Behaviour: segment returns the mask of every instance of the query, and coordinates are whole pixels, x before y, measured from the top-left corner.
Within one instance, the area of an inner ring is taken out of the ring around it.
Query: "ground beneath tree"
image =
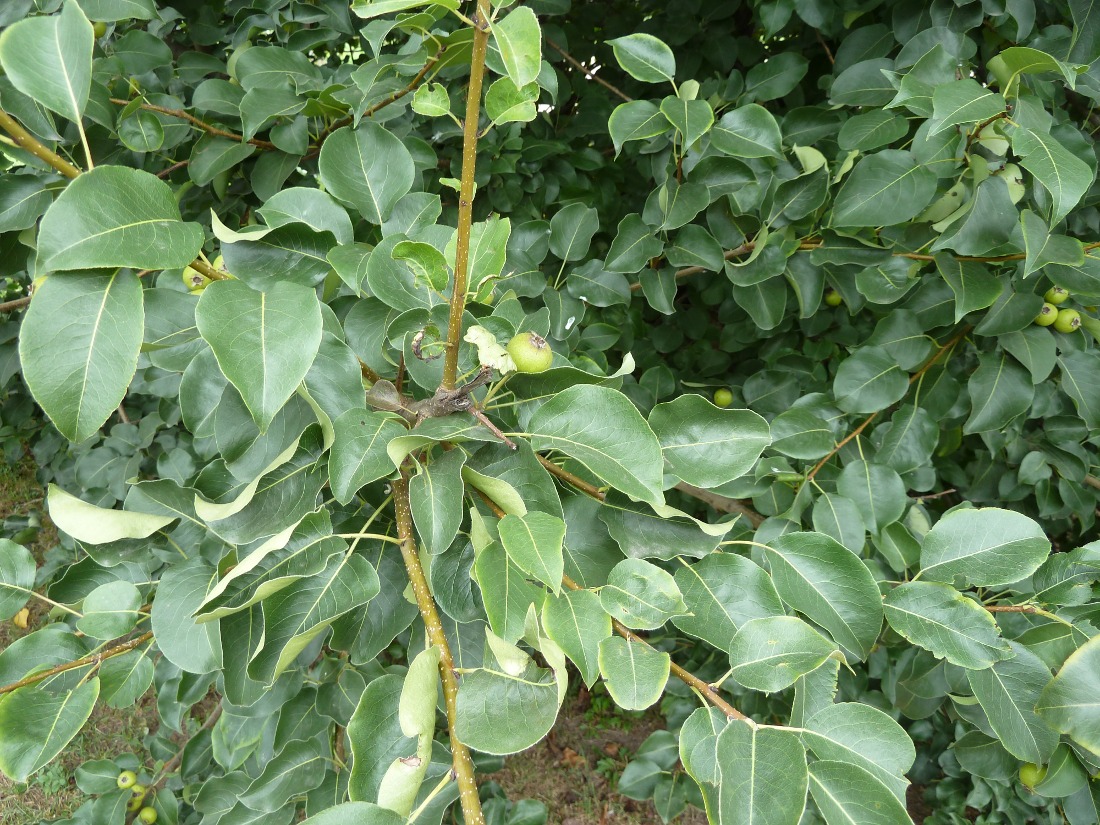
[[[587,691],[570,693],[549,736],[531,749],[507,758],[504,769],[485,777],[498,782],[512,801],[528,798],[543,802],[549,811],[547,825],[638,825],[662,822],[651,801],[640,802],[629,799],[615,792],[616,781],[632,755],[652,732],[664,727],[661,715],[653,710],[644,714],[624,714],[620,712],[604,712],[595,708]],[[706,825],[706,818],[702,811],[690,806],[675,822],[685,825]]]

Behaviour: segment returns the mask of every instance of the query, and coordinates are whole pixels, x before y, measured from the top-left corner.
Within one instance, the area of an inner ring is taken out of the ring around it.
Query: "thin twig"
[[[536,453],[537,459],[548,472],[575,487],[588,495],[601,501],[605,499],[605,493],[600,489],[542,456]]]
[[[835,66],[835,58],[833,53],[827,43],[824,39],[820,31],[815,29],[815,34],[818,41],[822,47],[830,64]]]
[[[1042,609],[1032,605],[984,605],[985,610],[992,613],[996,613],[1000,612],[1007,613],[1040,614],[1044,612]]]
[[[449,309],[447,344],[441,387],[452,390],[456,383],[459,352],[462,335],[462,324],[468,285],[468,268],[475,190],[475,175],[482,86],[489,35],[489,21],[491,14],[489,0],[478,0],[475,21],[465,119],[463,127],[462,163],[459,198],[454,271]]]
[[[8,312],[25,307],[30,304],[31,296],[27,296],[5,302],[0,303],[0,313]]]
[[[364,110],[361,117],[368,117],[399,100],[416,90],[433,67],[439,62],[447,48],[444,44],[425,64],[407,85],[381,101]],[[349,116],[336,121],[324,130],[318,137],[313,147],[305,158],[310,158],[319,154],[321,146],[327,137],[340,128],[349,125],[353,122],[353,118]]]
[[[634,100],[634,99],[610,83],[606,81],[593,71],[587,68],[552,39],[544,35],[543,38],[544,42],[560,54],[575,68],[583,72],[586,78],[594,81],[616,95],[624,101],[629,102]]]
[[[747,716],[736,709],[720,696],[714,687],[675,663],[671,662],[670,667],[671,673],[688,685],[696,689],[705,698],[724,713],[729,719],[740,720],[748,720]],[[650,647],[648,641],[634,633],[616,620],[612,620],[614,631],[627,640]],[[567,575],[563,579],[563,583],[568,589],[575,590],[585,589]]]
[[[454,669],[454,662],[444,630],[417,551],[411,514],[407,472],[402,468],[399,480],[393,482],[393,494],[400,546],[405,566],[428,637],[429,643],[440,650],[439,668],[442,681],[454,771],[456,772],[463,815],[466,822],[472,825],[484,825],[485,821],[481,808],[472,758],[468,749],[456,734],[458,684]]]
[[[159,178],[164,179],[170,176],[176,170],[187,167],[190,163],[190,159],[179,161],[155,174]]]
[[[920,379],[943,355],[961,341],[972,328],[972,325],[965,325],[945,343],[914,373],[910,376],[908,382],[910,386]],[[843,439],[825,456],[816,464],[806,476],[806,483],[811,482],[821,468],[847,444],[863,432],[877,417],[881,411],[872,413],[854,430]]]
[[[174,109],[142,102],[140,108],[146,110],[185,120],[211,135],[222,137],[239,142],[247,143],[268,151],[278,149],[272,142],[254,138],[248,140],[242,135],[217,127],[181,109]],[[133,102],[126,99],[110,98],[111,102],[117,105],[126,106]]]
[[[5,111],[0,110],[0,125],[13,139],[17,145],[49,165],[61,174],[70,179],[76,178],[81,174],[81,170],[48,148],[33,136]]]
[[[126,642],[98,653],[89,655],[79,659],[61,664],[41,672],[35,673],[20,680],[0,687],[0,695],[10,693],[23,687],[37,683],[60,673],[89,665],[98,665],[104,660],[130,651],[153,638],[153,632],[150,631]]]
[[[766,518],[740,501],[680,481],[674,488],[707,504],[717,511],[744,516],[749,523],[755,528],[759,527]]]

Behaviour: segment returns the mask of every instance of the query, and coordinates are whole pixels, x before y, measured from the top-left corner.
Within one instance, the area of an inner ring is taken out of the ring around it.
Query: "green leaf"
[[[389,809],[367,802],[353,801],[339,804],[303,820],[302,825],[405,825],[407,818]],[[360,14],[362,6],[352,7]],[[414,0],[415,4],[421,4],[425,0]]]
[[[122,401],[136,369],[144,325],[141,282],[132,273],[123,271],[108,275],[88,273],[50,276],[38,289],[24,319],[19,335],[19,355],[24,377],[36,401],[65,437],[77,443],[94,435]]]
[[[1004,283],[990,273],[987,266],[977,262],[960,260],[955,256],[945,252],[940,252],[935,255],[936,268],[955,294],[955,322],[959,321],[970,312],[987,308],[993,305],[1004,289]]]
[[[522,570],[550,587],[555,595],[559,595],[564,571],[563,544],[566,530],[565,522],[559,517],[544,512],[530,512],[524,515],[506,515],[498,524],[500,540],[510,560]]]
[[[890,226],[910,221],[930,203],[936,192],[937,178],[932,170],[916,161],[909,152],[887,149],[866,157],[859,162],[849,175],[835,198],[831,224],[836,227],[857,227]]]
[[[619,223],[616,236],[607,254],[604,264],[605,268],[612,272],[633,273],[643,268],[649,260],[659,255],[663,247],[662,241],[654,236],[655,228],[647,224],[638,213],[633,213],[624,217]]]
[[[672,575],[652,563],[639,559],[625,559],[617,564],[609,575],[607,584],[600,589],[600,602],[607,613],[630,628],[651,630],[661,627],[670,617],[688,612],[681,594]]]
[[[654,83],[673,80],[676,69],[675,57],[671,49],[661,40],[651,35],[642,33],[636,33],[606,41],[612,46],[616,59],[622,68],[634,78],[643,82]]]
[[[981,605],[946,584],[916,581],[904,583],[890,591],[884,603],[886,617],[892,629],[913,643],[958,666],[974,670],[990,667],[995,662],[1010,658],[1013,652],[1001,635],[995,620]]]
[[[980,364],[970,377],[967,387],[972,403],[972,411],[962,430],[968,434],[1002,430],[1012,421],[1027,411],[1031,405],[1034,395],[1034,386],[1027,371],[1005,356],[990,353],[980,356]]]
[[[701,100],[686,100],[677,96],[667,96],[661,101],[660,110],[681,136],[681,153],[693,146],[710,128],[714,121],[714,114],[708,102]]]
[[[688,394],[656,406],[650,414],[649,423],[661,444],[663,454],[671,472],[687,483],[704,488],[716,487],[740,477],[751,469],[771,440],[770,429],[765,419],[750,410],[719,409],[700,395]]]
[[[458,532],[463,516],[463,487],[462,471],[467,456],[460,450],[453,450],[439,457],[423,468],[409,482],[412,516],[423,547],[434,556],[448,550]],[[380,456],[377,448],[373,451],[381,459],[386,457],[383,446]],[[391,465],[387,472],[392,472],[395,468]]]
[[[1071,399],[1080,417],[1090,429],[1100,429],[1100,354],[1093,350],[1064,352],[1058,359],[1061,377],[1060,387]]]
[[[10,25],[0,36],[0,65],[14,87],[38,103],[72,121],[79,122],[88,102],[91,84],[94,37],[93,28],[77,3],[67,1],[59,14],[26,18]]]
[[[608,121],[608,130],[613,142],[617,156],[626,142],[649,139],[667,132],[671,127],[669,120],[653,102],[646,100],[624,102],[615,108]],[[583,208],[583,204],[575,205]]]
[[[770,541],[766,554],[776,589],[784,601],[826,629],[837,642],[860,659],[866,658],[877,639],[882,625],[883,613],[878,587],[870,572],[860,559],[837,541],[821,533],[801,532],[784,535]]]
[[[10,619],[27,603],[35,583],[36,565],[33,556],[26,548],[3,537],[0,541],[0,622]]]
[[[203,233],[199,224],[183,222],[171,188],[151,173],[115,166],[99,166],[70,183],[43,216],[39,232],[38,249],[40,266],[48,271],[127,267],[138,269],[163,269],[187,266],[197,255],[203,243]]]
[[[193,617],[217,580],[217,572],[199,557],[169,567],[161,577],[151,612],[151,625],[158,646],[167,660],[185,672],[199,674],[212,672],[222,667],[223,655],[218,622],[212,621],[200,624]]]
[[[907,733],[892,717],[876,707],[854,702],[846,702],[835,704],[828,704],[804,722],[803,741],[819,760],[846,762],[863,768],[892,793],[900,801],[904,801],[908,782],[905,777],[916,758],[915,748]]]
[[[370,600],[379,592],[380,584],[376,571],[362,554],[350,552],[331,557],[327,567],[316,575],[298,580],[262,601],[265,623],[264,644],[248,665],[249,678],[272,684],[310,642],[326,631],[336,619]]]
[[[371,223],[380,224],[388,218],[394,206],[412,187],[415,172],[412,156],[401,141],[382,126],[372,121],[364,120],[357,128],[344,127],[333,132],[324,142],[318,160],[320,178],[329,193],[357,209],[362,217]]]
[[[509,76],[517,87],[522,87],[535,81],[539,73],[542,58],[541,41],[541,32],[538,21],[533,11],[525,6],[519,6],[498,22],[491,24],[492,33],[500,52]]]
[[[989,587],[1010,584],[1031,575],[1049,556],[1051,545],[1039,524],[1022,514],[998,508],[958,509],[942,517],[925,536],[921,551],[921,575],[924,579],[949,583],[957,577],[970,586]]]
[[[458,693],[455,731],[460,740],[474,749],[486,753],[504,755],[524,750],[542,739],[550,730],[556,720],[559,704],[556,681],[552,670],[537,667],[525,654],[522,659],[509,662],[500,669],[480,668],[463,676]]]
[[[84,614],[77,622],[77,629],[92,638],[105,641],[120,637],[132,631],[140,618],[139,609],[143,602],[142,596],[135,585],[125,581],[115,581],[98,586],[85,597],[80,611]]]
[[[775,616],[750,620],[740,627],[734,637],[730,649],[731,675],[739,683],[750,689],[770,693],[789,687],[801,676],[814,670],[837,652],[835,645],[802,620],[792,616]]]
[[[1021,127],[1011,131],[1012,149],[1021,158],[1020,165],[1033,174],[1050,194],[1052,202],[1050,223],[1052,227],[1064,219],[1078,203],[1091,186],[1094,176],[1092,169],[1052,136]]]
[[[53,201],[52,192],[43,186],[44,181],[37,175],[25,175],[8,172],[0,181],[0,232],[19,231],[32,226]]]
[[[900,519],[908,503],[905,485],[898,473],[888,467],[862,460],[847,463],[837,479],[837,489],[840,494],[854,502],[871,532],[879,532],[887,525]]]
[[[785,52],[769,56],[767,60],[758,63],[750,68],[746,74],[743,98],[763,102],[774,100],[784,97],[793,91],[808,71],[809,61],[802,55],[795,52]]]
[[[200,334],[210,344],[222,372],[237,389],[262,433],[267,429],[307,374],[320,347],[322,328],[320,306],[313,291],[295,284],[278,281],[265,292],[258,291],[239,281],[228,280],[211,283],[203,292],[196,309],[196,320]]]
[[[606,681],[608,692],[619,707],[625,710],[643,710],[652,706],[659,700],[669,677],[671,660],[668,653],[658,651],[640,642],[627,640],[618,636],[610,636],[599,643],[599,671]]]
[[[177,515],[157,515],[99,507],[88,503],[66,492],[53,484],[49,484],[47,495],[47,504],[51,520],[61,530],[81,542],[94,545],[105,544],[126,539],[140,539],[147,538],[176,520]]]
[[[501,125],[514,122],[528,122],[534,120],[537,114],[536,104],[539,94],[538,84],[533,82],[521,87],[517,86],[509,77],[502,77],[492,83],[485,97],[485,112],[495,125]]]
[[[264,764],[262,772],[252,782],[240,798],[240,802],[255,811],[274,812],[282,809],[292,797],[315,788],[323,781],[329,761],[329,755],[317,747],[315,742],[297,740],[289,743],[276,755]]]
[[[510,561],[502,547],[494,542],[480,551],[475,560],[474,570],[484,604],[486,616],[494,633],[508,643],[514,642],[525,634],[525,622],[530,606],[540,604],[546,591],[528,582],[523,571]]]
[[[600,643],[612,634],[611,618],[603,608],[599,596],[588,589],[568,592],[546,598],[542,608],[542,620],[547,636],[558,644],[577,667],[587,686],[591,687],[599,675],[598,655]]]
[[[723,825],[751,823],[755,825],[797,825],[805,808],[808,778],[805,749],[795,733],[775,728],[764,728],[736,721],[729,724],[717,736],[715,756],[721,772],[721,780],[717,786],[717,821]]]
[[[1096,674],[1100,668],[1100,637],[1094,637],[1066,660],[1054,678],[1044,689],[1035,707],[1039,716],[1060,732],[1067,735],[1094,754],[1100,755],[1100,698],[1096,690]]]
[[[592,238],[599,227],[598,214],[596,210],[587,207],[580,203],[571,203],[556,212],[550,223],[549,249],[552,253],[565,262],[580,260],[587,255]]]
[[[54,759],[76,735],[89,717],[99,694],[100,682],[97,677],[71,690],[57,693],[35,688],[16,690],[0,698],[0,771],[15,782],[25,782],[30,775]]]
[[[347,727],[347,733],[353,757],[352,769],[348,784],[348,795],[354,801],[377,800],[379,789],[386,772],[395,759],[416,757],[416,738],[403,732],[400,723],[400,704],[404,680],[401,675],[391,673],[373,679],[361,695]]]
[[[560,392],[540,407],[530,420],[531,445],[536,451],[556,449],[575,459],[606,482],[634,498],[650,502],[662,502],[662,453],[657,438],[633,405],[619,392],[596,385],[578,385]]]
[[[813,763],[809,766],[810,792],[827,825],[849,825],[854,822],[863,825],[908,825],[911,821],[904,804],[872,774],[863,767],[845,762],[821,760]]]
[[[950,83],[936,86],[932,96],[933,114],[930,124],[929,137],[957,125],[975,123],[988,120],[1006,111],[1006,104],[1003,96],[981,85],[972,78],[964,78]]]
[[[146,20],[156,19],[157,15],[156,7],[153,0],[81,0],[80,5],[90,20],[110,22],[133,19]]]
[[[1018,642],[1008,641],[1013,657],[996,662],[986,669],[968,671],[967,677],[976,697],[984,710],[990,725],[1007,751],[1021,760],[1035,764],[1047,764],[1058,742],[1058,734],[1035,711],[1041,693],[1051,679],[1050,669],[1035,654]]]
[[[426,5],[440,6],[444,8],[457,9],[459,5],[459,0],[353,0],[352,9],[360,18],[372,18],[404,11]],[[373,820],[367,824],[373,825]],[[323,825],[330,825],[328,822]]]
[[[747,158],[782,157],[780,129],[773,115],[761,106],[753,103],[728,112],[721,118],[712,130],[711,143],[721,152],[734,158]]]
[[[880,411],[902,399],[908,391],[909,383],[906,375],[884,348],[864,345],[843,361],[837,369],[833,384],[833,391],[838,407],[848,413],[870,413]]]
[[[707,642],[719,649],[728,651],[738,628],[752,619],[783,615],[784,608],[771,579],[762,568],[747,558],[729,553],[714,553],[689,566],[684,566],[675,573],[675,581],[681,592],[689,614],[672,617],[673,624],[683,632]]]

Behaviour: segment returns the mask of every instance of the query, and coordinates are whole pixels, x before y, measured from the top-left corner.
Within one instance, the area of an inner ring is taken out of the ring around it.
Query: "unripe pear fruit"
[[[1060,309],[1053,325],[1055,330],[1061,333],[1072,333],[1079,329],[1081,322],[1080,314],[1076,310],[1070,309]]]
[[[130,770],[124,770],[117,776],[117,786],[121,789],[130,789],[137,785],[137,776],[135,772]]]
[[[1058,315],[1058,307],[1049,302],[1045,302],[1042,306],[1039,313],[1034,320],[1034,323],[1039,326],[1046,327],[1055,323]]]
[[[832,307],[838,307],[843,303],[843,299],[839,292],[830,288],[825,294],[824,299],[825,305]]]
[[[93,23],[93,33],[95,38],[98,39],[102,38],[107,32],[107,23],[103,21],[97,21]]]
[[[138,815],[138,819],[146,825],[154,825],[158,818],[157,811],[152,807],[147,806],[140,809]]]
[[[201,293],[211,281],[207,277],[197,270],[189,266],[183,270],[182,277],[182,281],[189,291],[196,294]]]
[[[1031,763],[1026,763],[1020,769],[1019,776],[1021,783],[1029,789],[1033,788],[1038,784],[1043,781],[1048,771],[1047,767],[1038,765]]]
[[[1056,305],[1060,305],[1064,303],[1069,299],[1070,295],[1069,291],[1061,287],[1053,286],[1045,293],[1044,298],[1046,302]]]
[[[516,365],[517,371],[525,373],[539,373],[548,369],[551,365],[553,358],[553,353],[547,341],[541,336],[533,332],[524,332],[513,337],[506,346],[507,350]]]
[[[722,387],[714,392],[713,400],[715,405],[722,408],[727,408],[733,403],[733,394],[730,389]]]

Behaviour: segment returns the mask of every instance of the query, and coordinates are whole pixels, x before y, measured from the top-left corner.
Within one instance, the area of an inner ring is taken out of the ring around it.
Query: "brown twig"
[[[0,313],[8,312],[25,307],[30,304],[31,296],[27,296],[5,302],[0,303]]]
[[[97,666],[104,660],[130,651],[153,638],[153,632],[149,631],[124,643],[97,653],[86,656],[80,659],[64,663],[40,672],[32,674],[16,682],[0,687],[0,695],[10,693],[23,687],[37,683],[60,673],[89,665]]]
[[[405,566],[428,637],[429,643],[440,650],[439,668],[442,681],[454,771],[457,778],[464,821],[473,825],[484,825],[485,821],[480,802],[472,758],[468,749],[456,735],[458,685],[451,651],[417,551],[411,514],[407,472],[402,468],[399,480],[393,481],[393,496],[401,551]]]
[[[490,29],[488,22],[491,17],[490,0],[478,0],[474,20],[475,25],[470,68],[465,119],[463,126],[462,165],[459,198],[454,271],[449,309],[447,344],[441,387],[449,390],[455,386],[468,282],[468,268],[475,188],[475,172],[478,142],[482,84]]]
[[[1040,614],[1045,613],[1042,609],[1032,605],[984,605],[985,610],[992,613],[996,613],[1000,612],[1007,613]]]
[[[164,179],[170,176],[176,170],[187,167],[190,163],[190,159],[179,161],[162,170],[155,175],[159,178]]]
[[[766,518],[740,501],[680,481],[674,488],[703,502],[719,512],[729,513],[744,516],[749,523],[755,528],[759,527]]]
[[[671,673],[688,685],[696,689],[705,698],[724,713],[729,719],[740,720],[747,720],[748,718],[722,698],[714,687],[675,663],[671,662],[670,667]],[[647,640],[639,636],[616,620],[612,620],[614,631],[629,641],[651,647]],[[567,575],[563,577],[563,583],[569,590],[580,590],[584,589]]]
[[[239,142],[250,144],[269,151],[277,148],[274,143],[256,138],[246,139],[241,135],[215,126],[181,109],[174,109],[148,103],[142,101],[140,108],[168,116],[186,120],[198,128],[214,136],[222,137]],[[111,102],[117,105],[126,106],[133,102],[128,100],[115,98],[110,98]]]
[[[447,48],[444,44],[425,64],[407,85],[381,101],[364,110],[361,117],[369,117],[380,110],[401,99],[417,89],[432,68],[436,65],[443,55]],[[306,158],[315,157],[320,151],[321,146],[326,138],[340,128],[349,125],[353,122],[353,118],[349,116],[334,122],[321,133]]]
[[[563,58],[575,68],[584,73],[586,78],[594,81],[610,91],[626,102],[634,101],[634,99],[610,83],[606,81],[593,71],[586,67],[552,39],[544,35],[543,38],[544,42],[556,51],[563,56]]]
[[[909,377],[908,382],[910,386],[917,381],[948,351],[961,341],[972,328],[970,325],[965,325],[945,343],[915,372]],[[810,482],[821,468],[847,444],[863,432],[877,417],[881,411],[872,413],[854,430],[843,439],[806,474],[806,482]]]
[[[815,34],[818,41],[822,47],[830,64],[835,66],[835,57],[822,35],[820,31],[815,29]]]
[[[33,136],[5,111],[0,110],[0,125],[12,138],[17,145],[49,165],[61,174],[70,179],[76,178],[81,174],[81,170],[48,148]]]
[[[1084,483],[1092,488],[1100,490],[1100,479],[1089,474],[1084,477]]]
[[[542,466],[553,475],[575,487],[588,495],[601,501],[605,499],[605,493],[600,489],[542,456],[536,453],[536,457]]]

